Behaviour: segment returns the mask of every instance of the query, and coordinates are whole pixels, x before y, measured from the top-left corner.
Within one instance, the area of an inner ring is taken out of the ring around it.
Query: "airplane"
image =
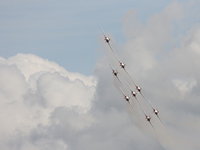
[[[158,115],[159,111],[157,109],[153,109],[154,114],[157,115]]]
[[[101,27],[102,32],[104,36],[104,40],[109,44],[110,40],[110,38],[105,35],[103,29]]]
[[[116,77],[120,84],[122,84],[119,78],[118,77],[118,71],[113,69],[113,68],[109,62],[108,63],[109,65],[112,70],[113,75]]]
[[[130,98],[128,96],[124,95],[125,100],[129,102]]]
[[[121,62],[119,62],[122,69],[123,68],[124,69],[125,68],[125,64]]]
[[[112,71],[115,77],[116,76],[117,78],[118,71],[113,69],[113,71]]]
[[[131,99],[127,96],[125,94],[121,88],[120,86],[120,89],[123,95],[124,95],[124,98],[127,102],[131,102],[129,100]]]
[[[146,115],[146,120],[150,122],[151,118],[151,117]]]
[[[136,92],[131,90],[131,92],[132,96],[136,98]]]
[[[126,95],[125,94],[122,89],[120,86],[120,89],[124,97],[124,98],[130,105],[133,109],[134,111],[135,109],[131,103],[130,102],[130,97],[129,97]]]
[[[115,77],[116,76],[117,78],[118,72],[118,71],[113,69],[113,68],[109,62],[108,63],[109,65],[112,70],[112,71]]]
[[[162,124],[163,124],[163,123],[158,114],[160,112],[156,109],[153,109],[154,114],[156,115]]]
[[[145,114],[146,118],[145,116],[146,119],[150,124],[154,130],[155,130],[155,129],[151,122],[151,117],[146,115]]]
[[[139,92],[141,92],[141,88],[138,86],[136,86],[136,90]]]
[[[109,43],[110,39],[110,38],[105,36],[105,38],[104,38],[107,43]]]

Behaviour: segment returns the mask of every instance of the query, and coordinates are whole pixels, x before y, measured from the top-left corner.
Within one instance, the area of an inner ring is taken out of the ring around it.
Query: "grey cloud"
[[[173,3],[164,10],[164,11],[151,17],[143,28],[143,32],[142,32],[133,38],[129,37],[124,47],[124,60],[126,57],[127,64],[134,64],[134,69],[127,65],[127,68],[133,76],[138,84],[142,85],[147,96],[160,111],[160,113],[166,125],[165,129],[158,126],[159,132],[158,130],[157,138],[162,144],[162,145],[168,149],[198,149],[199,145],[196,139],[198,137],[198,133],[199,113],[196,109],[199,105],[198,97],[197,95],[199,80],[199,70],[197,69],[199,66],[199,54],[198,50],[199,46],[198,42],[198,34],[199,26],[194,24],[190,26],[191,30],[187,32],[186,38],[182,38],[178,39],[180,45],[177,47],[165,47],[164,45],[170,42],[170,38],[174,39],[172,34],[175,28],[174,21],[178,20],[177,24],[182,28],[182,24],[183,15],[187,12],[184,5],[176,3]],[[172,9],[173,15],[167,12]],[[163,24],[166,20],[168,24]],[[132,22],[135,22],[134,18]]]

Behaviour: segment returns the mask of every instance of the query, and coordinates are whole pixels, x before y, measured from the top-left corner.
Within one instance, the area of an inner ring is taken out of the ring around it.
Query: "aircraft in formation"
[[[148,115],[146,113],[140,102],[137,97],[138,92],[141,96],[142,96],[144,100],[148,102],[150,106],[153,111],[153,112],[161,122],[162,124],[162,122],[158,114],[159,114],[159,111],[156,109],[155,109],[150,100],[146,99],[142,92],[142,88],[136,84],[130,75],[127,71],[125,67],[127,65],[121,61],[120,60],[115,52],[112,48],[110,43],[111,39],[107,36],[105,34],[102,28],[101,28],[104,38],[105,41],[108,45],[111,51],[118,62],[120,67],[123,69],[126,74],[130,79],[130,80],[133,84],[135,87],[135,91],[131,88],[130,83],[127,82],[127,86],[129,87],[130,93],[133,97],[138,103],[145,117],[145,118],[150,124],[153,128],[155,131],[155,129],[151,122],[151,117]],[[129,104],[132,108],[134,110],[136,110],[132,103],[131,104],[130,97],[126,95],[122,88],[122,83],[119,78],[118,75],[119,72],[113,68],[109,62],[108,62],[112,71],[113,74],[117,79],[121,85],[120,90],[125,99]]]

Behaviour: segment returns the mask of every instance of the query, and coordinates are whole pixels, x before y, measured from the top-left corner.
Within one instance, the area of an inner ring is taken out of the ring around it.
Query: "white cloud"
[[[32,144],[27,139],[32,130],[36,128],[40,125],[44,126],[48,126],[50,117],[56,108],[63,107],[71,109],[75,106],[77,113],[85,113],[90,110],[96,85],[94,77],[90,76],[85,76],[78,73],[70,73],[55,63],[30,54],[19,54],[8,59],[1,58],[0,67],[0,83],[1,111],[0,118],[1,122],[0,127],[1,137],[1,141],[8,144],[3,147],[10,147],[10,149],[23,149],[28,147]],[[48,147],[54,149],[66,149],[67,145],[59,140],[56,140],[53,144],[51,139],[45,139],[45,138],[37,142],[36,146],[32,145],[32,149],[45,149]],[[71,120],[70,126],[75,126],[79,128],[89,125],[91,120],[84,119],[84,123],[74,124],[78,118],[75,121]]]
[[[17,54],[16,56],[12,57],[10,57],[6,62],[2,57],[1,59],[1,63],[4,64],[10,65],[15,64],[19,70],[21,70],[23,75],[25,76],[28,81],[30,77],[36,74],[42,73],[47,71],[48,72],[52,73],[57,72],[62,76],[66,77],[67,76],[70,80],[81,79],[85,84],[90,86],[95,84],[95,81],[92,76],[87,77],[79,73],[73,73],[69,72],[65,69],[54,62],[51,62],[46,59],[39,58],[38,56],[31,54]]]

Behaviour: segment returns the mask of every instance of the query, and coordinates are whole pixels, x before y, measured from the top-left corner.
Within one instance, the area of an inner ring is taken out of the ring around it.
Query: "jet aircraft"
[[[102,32],[104,36],[104,40],[109,44],[110,40],[110,38],[105,35],[103,29],[101,27]]]

